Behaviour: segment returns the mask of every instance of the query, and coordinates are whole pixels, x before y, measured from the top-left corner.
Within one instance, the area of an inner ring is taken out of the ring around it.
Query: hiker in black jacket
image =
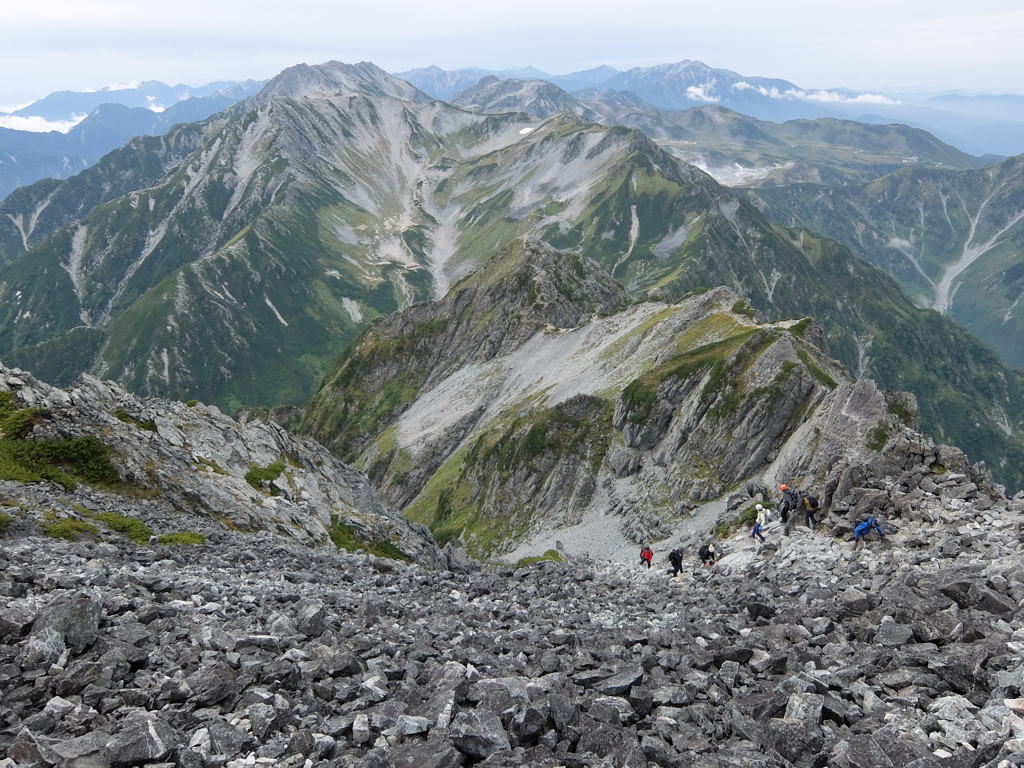
[[[669,560],[672,566],[673,571],[672,574],[673,577],[677,576],[682,570],[682,560],[684,553],[683,547],[680,547],[669,553]]]
[[[800,501],[796,492],[790,489],[785,483],[779,486],[782,493],[780,505],[781,518],[784,525],[784,532],[788,537],[796,520],[796,514]]]

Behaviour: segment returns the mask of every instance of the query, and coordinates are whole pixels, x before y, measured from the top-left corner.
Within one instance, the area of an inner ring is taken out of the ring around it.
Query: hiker
[[[799,504],[799,498],[796,492],[790,489],[786,484],[781,484],[780,489],[782,496],[780,506],[781,519],[784,526],[784,532],[786,536],[790,535],[795,519],[795,513]]]
[[[702,545],[698,552],[698,554],[703,566],[715,565],[718,557],[718,553],[713,543],[708,543],[703,545]]]
[[[682,569],[682,561],[685,551],[683,547],[678,547],[669,554],[669,560],[672,566],[672,577],[678,576]]]
[[[869,532],[873,529],[877,531],[880,536],[884,537],[884,532],[878,519],[874,516],[870,516],[858,524],[854,529],[854,534],[855,542],[854,551],[866,546],[864,539]]]
[[[761,533],[762,528],[767,525],[771,518],[771,513],[764,508],[762,504],[757,504],[755,508],[757,515],[750,537],[758,536],[763,544],[765,542],[765,538]]]
[[[649,571],[653,557],[653,551],[648,544],[645,547],[641,550],[640,555],[641,561],[640,565],[642,566],[646,565]]]
[[[808,528],[813,530],[817,522],[813,515],[820,509],[820,504],[817,498],[809,493],[806,489],[799,492],[800,507],[804,510],[805,516],[805,523]]]

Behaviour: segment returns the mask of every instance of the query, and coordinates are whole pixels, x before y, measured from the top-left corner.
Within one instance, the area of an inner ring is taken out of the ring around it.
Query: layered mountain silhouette
[[[20,189],[0,205],[0,244],[2,300],[0,357],[60,384],[84,369],[118,381],[137,393],[210,401],[232,411],[242,405],[301,405],[367,322],[413,303],[440,297],[517,237],[531,236],[590,257],[637,298],[676,299],[696,290],[727,285],[767,320],[815,316],[822,325],[829,350],[857,377],[872,376],[883,386],[919,392],[924,430],[985,460],[1013,487],[1024,472],[1021,436],[1021,374],[1003,367],[994,354],[945,317],[916,307],[890,278],[834,241],[769,222],[755,206],[695,167],[681,162],[637,128],[591,122],[573,112],[529,114],[539,91],[527,87],[522,112],[473,111],[437,101],[373,65],[333,63],[287,69],[256,95],[205,121],[176,127],[162,137],[138,138],[74,178]]]
[[[67,120],[80,113],[88,113],[86,117],[64,133],[57,131],[39,133],[0,127],[0,200],[18,187],[30,184],[42,178],[65,179],[93,164],[101,157],[136,136],[161,134],[176,124],[202,120],[259,91],[263,84],[254,80],[238,83],[218,83],[192,92],[184,86],[169,87],[159,83],[146,83],[136,89],[86,93],[58,92],[12,114],[19,117],[39,116],[52,121]]]

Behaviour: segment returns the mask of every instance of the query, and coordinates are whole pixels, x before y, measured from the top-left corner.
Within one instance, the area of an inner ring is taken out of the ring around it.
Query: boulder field
[[[690,549],[679,577],[669,577],[661,550],[652,569],[580,557],[522,565],[485,567],[448,555],[448,570],[368,555],[309,548],[269,531],[242,533],[197,515],[189,525],[207,538],[199,545],[136,544],[97,521],[95,534],[68,541],[40,536],[40,526],[56,514],[104,508],[112,499],[101,492],[8,482],[0,485],[0,501],[14,514],[0,545],[0,766],[6,768],[267,767],[300,768],[515,766],[586,768],[782,766],[1005,768],[1024,765],[1024,574],[1021,557],[1024,501],[1003,500],[990,510],[922,489],[911,515],[884,520],[887,535],[855,553],[843,527],[847,512],[835,510],[813,531],[800,527],[787,537],[775,522],[764,545],[752,543],[744,529],[721,542],[726,555],[713,567],[702,567]],[[157,534],[181,528],[179,518],[161,501],[143,500],[121,512],[138,517]]]

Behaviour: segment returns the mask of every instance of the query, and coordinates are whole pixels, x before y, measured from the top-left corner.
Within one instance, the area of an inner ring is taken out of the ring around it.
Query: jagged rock
[[[78,655],[95,640],[103,607],[100,601],[86,595],[81,595],[71,600],[52,605],[42,611],[33,623],[22,657],[22,664],[31,667],[37,667],[44,664],[48,665],[59,659],[66,649]]]
[[[383,505],[364,474],[338,460],[324,448],[311,441],[299,441],[275,423],[258,421],[237,424],[213,406],[189,407],[183,403],[137,398],[116,385],[84,374],[68,392],[52,388],[24,372],[17,372],[0,365],[0,389],[11,391],[22,403],[46,406],[49,416],[34,428],[32,438],[68,439],[94,434],[110,448],[120,478],[147,490],[159,491],[162,501],[187,515],[203,514],[222,531],[226,524],[245,531],[270,530],[310,546],[329,546],[332,526],[343,522],[369,542],[387,542],[412,560],[437,568],[446,562],[427,530]],[[285,456],[292,458],[287,474],[279,476],[274,487],[277,496],[252,488],[244,477],[253,466],[268,467]],[[155,434],[137,425],[151,418],[159,428]]]
[[[453,542],[448,542],[442,550],[445,560],[447,569],[455,573],[464,574],[472,573],[481,569],[481,564],[470,556],[464,545]]]
[[[107,768],[112,764],[108,746],[117,746],[115,739],[112,743],[104,733],[91,733],[79,737],[57,742],[50,745],[48,749],[48,756],[58,768]]]
[[[467,712],[460,712],[449,728],[449,737],[455,747],[464,754],[477,758],[486,758],[496,751],[512,749],[507,734],[497,716],[486,710],[471,710]]]
[[[111,768],[125,768],[132,766],[159,762],[167,756],[176,744],[176,737],[173,729],[158,716],[147,715],[127,719],[121,732],[115,735],[107,744]]]

